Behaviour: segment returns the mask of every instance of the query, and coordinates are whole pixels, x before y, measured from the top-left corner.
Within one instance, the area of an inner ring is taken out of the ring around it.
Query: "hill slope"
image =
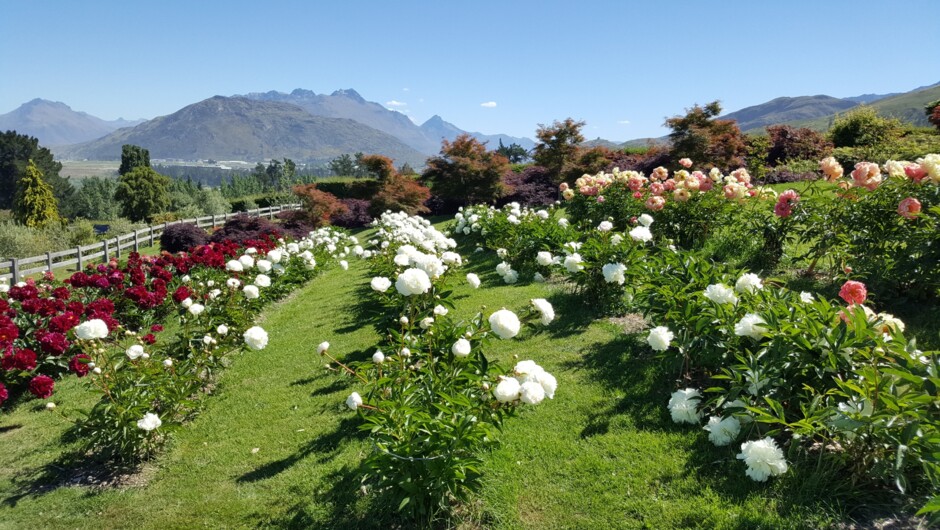
[[[858,105],[857,103],[824,95],[814,96],[780,97],[759,105],[749,107],[723,115],[722,119],[733,119],[737,121],[741,130],[747,132],[762,132],[767,126],[801,120],[805,120],[828,116],[841,112]]]
[[[124,120],[106,121],[83,112],[75,111],[64,103],[36,98],[7,113],[0,116],[0,131],[12,130],[38,138],[41,145],[50,146],[73,144],[100,138],[122,127],[140,123],[144,120],[130,121]]]
[[[111,160],[120,158],[122,144],[130,143],[150,149],[152,158],[194,160],[206,159],[259,161],[266,159],[287,157],[299,161],[324,161],[346,153],[362,152],[383,154],[392,158],[399,164],[405,162],[419,166],[424,164],[425,156],[392,136],[352,120],[314,116],[298,106],[286,103],[235,97],[216,96],[132,128],[121,129],[103,138],[57,151],[57,155],[75,159]]]

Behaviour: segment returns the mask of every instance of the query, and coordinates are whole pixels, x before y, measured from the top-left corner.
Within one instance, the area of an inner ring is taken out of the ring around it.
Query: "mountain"
[[[906,94],[940,86],[940,82],[934,84],[923,86],[916,88],[911,91],[904,93],[874,94],[863,94],[859,96],[848,97],[842,99],[862,104],[869,104],[882,99]]]
[[[83,112],[74,111],[67,104],[37,98],[6,114],[0,115],[0,131],[12,130],[38,138],[41,145],[50,146],[73,144],[100,138],[122,127],[137,125],[144,120],[130,121],[124,120],[106,121]]]
[[[814,96],[780,97],[759,105],[749,107],[723,115],[721,119],[732,119],[737,121],[740,129],[745,132],[763,132],[767,126],[801,120],[805,120],[828,116],[841,112],[858,105],[855,102],[824,95]]]
[[[450,123],[445,121],[438,115],[434,115],[422,124],[420,128],[424,135],[433,140],[437,146],[437,150],[434,152],[439,152],[441,141],[445,139],[451,142],[461,134],[468,134],[473,137],[482,142],[488,142],[488,148],[493,149],[497,148],[501,140],[506,147],[515,142],[526,150],[530,150],[535,147],[535,142],[528,138],[522,137],[514,137],[502,134],[487,135],[477,132],[467,132]]]
[[[289,94],[273,91],[262,93],[249,93],[243,97],[264,101],[275,101],[289,103],[299,106],[314,116],[351,119],[395,137],[419,152],[431,155],[439,150],[440,144],[432,141],[423,134],[420,128],[413,123],[406,115],[386,108],[378,103],[367,101],[353,89],[338,90],[329,95],[317,94],[312,91],[297,88]]]
[[[923,88],[876,100],[868,106],[874,109],[882,116],[896,118],[903,122],[917,126],[929,127],[930,125],[924,112],[924,106],[933,101],[940,100],[940,83],[927,88]],[[836,113],[812,119],[798,120],[787,124],[796,127],[805,127],[820,131],[827,131],[836,117]]]
[[[298,161],[323,162],[341,155],[356,152],[383,154],[395,160],[396,164],[407,162],[416,167],[424,166],[425,156],[392,136],[351,119],[331,118],[313,115],[295,104],[238,97],[216,96],[188,106],[172,114],[156,118],[132,128],[121,129],[97,140],[56,150],[56,156],[77,159],[108,160],[120,159],[122,145],[130,143],[148,148],[153,159],[201,160],[205,159],[257,161],[285,157]]]

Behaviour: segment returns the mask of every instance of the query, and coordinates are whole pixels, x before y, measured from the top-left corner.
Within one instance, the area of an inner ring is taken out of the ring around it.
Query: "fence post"
[[[103,250],[104,256],[103,254],[104,261],[105,263],[109,262],[109,246],[108,241],[106,238],[103,242]]]
[[[83,268],[83,254],[81,246],[80,245],[76,247],[77,253],[77,271],[81,271]]]
[[[154,229],[153,225],[149,225],[149,245],[151,248],[154,244]]]
[[[121,243],[120,236],[116,236],[115,239],[115,248],[116,246],[115,253],[117,258],[119,259],[121,255]]]
[[[134,251],[135,253],[139,252],[139,231],[135,229],[134,236]]]
[[[11,284],[15,284],[19,282],[19,261],[16,257],[11,259],[12,263],[11,270],[12,275],[12,279]]]

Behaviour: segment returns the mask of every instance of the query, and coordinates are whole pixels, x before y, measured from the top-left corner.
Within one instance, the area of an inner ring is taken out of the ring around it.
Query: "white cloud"
[[[489,101],[487,102],[481,103],[480,106],[486,108],[495,108],[498,104],[494,101]]]
[[[410,90],[410,88],[406,87],[402,89],[405,92],[409,92]]]
[[[387,101],[385,105],[389,107],[397,108],[407,106],[407,103],[398,101],[396,100],[390,100],[392,101]]]
[[[631,123],[629,120],[620,120],[617,122],[618,124],[627,125]]]

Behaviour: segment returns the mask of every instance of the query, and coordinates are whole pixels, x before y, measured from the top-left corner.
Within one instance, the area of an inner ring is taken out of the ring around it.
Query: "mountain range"
[[[273,91],[231,96],[216,96],[187,106],[174,113],[147,121],[105,120],[72,109],[64,103],[35,99],[0,117],[0,130],[14,130],[37,137],[61,159],[115,160],[120,158],[121,145],[130,143],[147,147],[154,159],[203,160],[207,159],[256,161],[286,157],[299,161],[321,163],[340,155],[359,152],[385,154],[400,164],[406,162],[416,167],[423,166],[427,156],[438,153],[443,140],[452,140],[462,133],[470,134],[494,148],[500,141],[507,146],[515,142],[528,150],[535,146],[532,139],[465,131],[436,115],[419,125],[403,114],[366,100],[353,89],[337,90],[330,94],[317,94],[310,90],[296,89],[289,93]],[[770,101],[725,114],[722,118],[735,119],[744,132],[762,132],[769,125],[784,124],[826,131],[836,115],[861,104],[867,104],[882,114],[916,125],[927,126],[923,105],[940,98],[940,82],[904,93],[872,94],[843,98],[824,95],[775,98]],[[613,148],[642,146],[649,142],[662,143],[664,137],[637,139],[618,144],[598,138],[585,144]]]

